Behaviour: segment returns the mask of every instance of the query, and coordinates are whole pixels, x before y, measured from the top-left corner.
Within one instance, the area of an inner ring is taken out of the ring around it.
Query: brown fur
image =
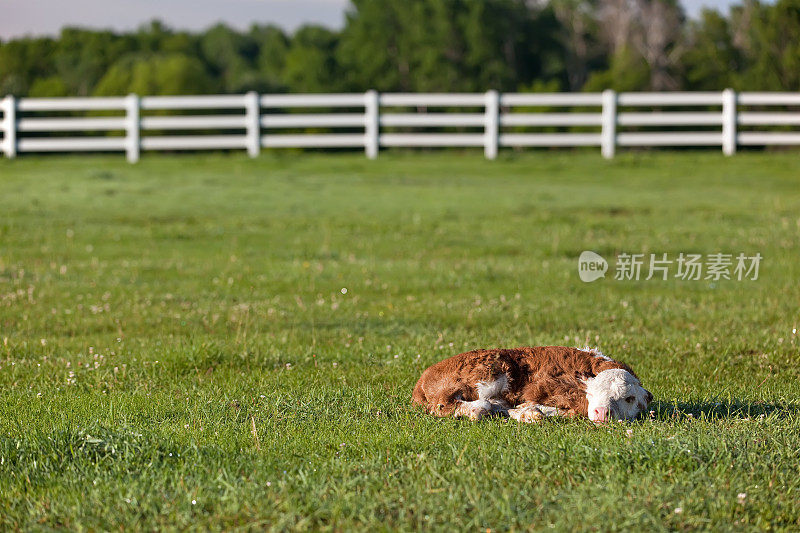
[[[508,386],[501,398],[512,407],[528,402],[555,407],[569,415],[587,415],[588,403],[585,394],[586,387],[582,380],[605,370],[619,368],[634,372],[623,363],[595,356],[591,351],[559,346],[509,348],[508,349],[476,350],[459,354],[439,362],[425,370],[414,388],[411,401],[426,408],[428,412],[441,416],[451,416],[461,400],[470,401],[478,399],[476,386],[478,382],[492,382],[502,374],[508,375]]]

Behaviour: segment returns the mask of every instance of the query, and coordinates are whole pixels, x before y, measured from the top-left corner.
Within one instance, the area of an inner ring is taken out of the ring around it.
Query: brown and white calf
[[[437,416],[464,416],[476,421],[487,415],[502,414],[523,422],[532,422],[547,416],[587,416],[591,421],[602,422],[610,420],[632,420],[645,410],[652,398],[651,393],[644,389],[631,368],[604,355],[597,349],[582,349],[556,346],[508,349],[476,350],[456,355],[440,362],[425,370],[414,388],[412,400]]]

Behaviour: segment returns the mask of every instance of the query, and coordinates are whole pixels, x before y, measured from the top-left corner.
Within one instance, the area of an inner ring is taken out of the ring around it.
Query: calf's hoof
[[[465,417],[472,421],[477,421],[490,414],[492,410],[492,404],[485,400],[470,401],[472,402],[461,401],[456,408],[454,412],[454,417]]]
[[[531,406],[527,406],[509,410],[508,413],[510,418],[524,423],[534,423],[544,419],[545,415],[539,408]]]

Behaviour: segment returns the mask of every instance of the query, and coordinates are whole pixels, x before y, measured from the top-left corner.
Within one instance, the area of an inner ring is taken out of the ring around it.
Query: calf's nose
[[[608,419],[608,408],[604,407],[599,407],[594,409],[593,414],[592,420],[597,423],[604,422]]]

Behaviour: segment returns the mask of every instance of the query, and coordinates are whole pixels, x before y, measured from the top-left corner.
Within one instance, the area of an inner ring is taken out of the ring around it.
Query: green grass
[[[586,152],[508,154],[491,163],[471,154],[384,154],[374,163],[356,155],[189,156],[149,157],[131,167],[120,157],[42,157],[0,161],[0,529],[352,529],[525,530],[796,529],[800,523],[800,337],[792,329],[800,326],[800,165],[797,154],[628,153],[610,162]],[[632,365],[655,397],[652,419],[597,427],[581,419],[521,426],[501,419],[478,423],[429,417],[410,406],[411,389],[423,368],[445,357],[472,348],[543,344],[592,345]],[[614,281],[613,276],[587,285],[577,278],[577,256],[587,248],[612,259],[617,253],[760,253],[764,256],[758,281]]]

